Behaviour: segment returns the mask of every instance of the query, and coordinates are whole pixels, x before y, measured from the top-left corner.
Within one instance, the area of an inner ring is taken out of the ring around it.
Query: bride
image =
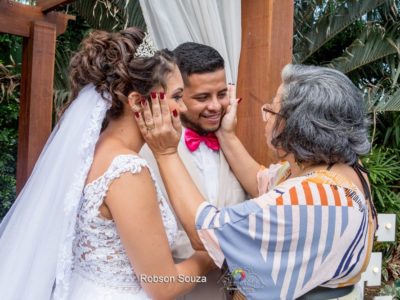
[[[144,160],[137,155],[144,142],[134,118],[150,103],[150,98],[155,98],[168,103],[174,116],[186,108],[182,101],[183,83],[172,53],[166,50],[155,52],[143,32],[135,28],[129,28],[118,33],[94,32],[82,42],[80,51],[72,57],[70,76],[73,97],[50,137],[28,181],[0,226],[0,286],[1,298],[6,300],[23,299],[171,299],[187,292],[197,284],[191,278],[206,274],[214,266],[206,253],[198,252],[182,263],[174,264],[169,248],[174,242],[177,228],[174,217],[155,180],[152,171]],[[156,124],[149,124],[147,130],[154,130]]]

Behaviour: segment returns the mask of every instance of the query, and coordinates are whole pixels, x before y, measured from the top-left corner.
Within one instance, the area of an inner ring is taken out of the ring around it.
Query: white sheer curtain
[[[241,0],[139,0],[147,26],[149,32],[155,43],[158,48],[167,48],[172,50],[180,44],[189,41],[205,44],[213,47],[218,50],[225,60],[225,66],[228,82],[236,83],[237,78],[241,44]]]

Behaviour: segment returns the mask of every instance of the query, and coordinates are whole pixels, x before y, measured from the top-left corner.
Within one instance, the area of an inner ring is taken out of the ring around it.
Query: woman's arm
[[[253,197],[258,197],[257,173],[261,166],[253,159],[235,133],[237,119],[236,115],[237,111],[238,102],[236,98],[236,88],[233,84],[228,86],[228,91],[230,102],[227,112],[223,117],[220,129],[216,133],[222,149],[230,167],[241,184],[248,194],[249,194]]]
[[[217,136],[220,143],[222,149],[230,167],[238,180],[241,184],[247,193],[253,198],[258,197],[258,192],[257,173],[260,169],[260,165],[253,159],[247,151],[242,143],[237,136],[233,133],[217,133]]]
[[[158,166],[171,203],[177,216],[181,223],[191,242],[192,246],[195,250],[204,250],[204,246],[197,233],[195,221],[197,211],[201,203],[205,201],[191,178],[178,154],[174,153],[175,154],[162,155],[158,156],[157,159]]]
[[[130,261],[141,285],[150,297],[154,299],[173,299],[182,294],[186,293],[194,287],[196,283],[190,282],[180,282],[179,275],[188,276],[206,275],[213,267],[211,260],[206,253],[197,252],[187,260],[176,265],[172,258],[161,216],[154,185],[148,170],[144,168],[139,174],[125,173],[111,184],[105,202],[109,209],[115,222],[123,244]],[[154,283],[154,279],[165,279],[165,283]]]

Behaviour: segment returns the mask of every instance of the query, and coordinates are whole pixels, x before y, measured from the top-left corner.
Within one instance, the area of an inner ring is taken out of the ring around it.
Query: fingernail
[[[147,101],[146,100],[142,100],[141,102],[142,106],[147,106]]]
[[[173,112],[173,116],[176,117],[178,116],[178,113],[176,109],[174,109]]]
[[[141,96],[141,101],[146,101],[146,97],[145,96]]]
[[[237,102],[238,105],[242,100],[242,98],[239,98]]]
[[[140,114],[137,112],[135,112],[135,117],[138,118],[139,118]]]
[[[156,92],[151,92],[150,95],[151,93],[151,98],[154,99],[156,99]]]
[[[164,92],[160,92],[160,100],[164,100],[165,95]]]

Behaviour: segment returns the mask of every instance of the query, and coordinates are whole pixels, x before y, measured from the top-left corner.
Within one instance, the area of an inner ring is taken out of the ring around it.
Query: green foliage
[[[54,105],[54,121],[57,121],[59,112],[70,97],[69,78],[69,63],[73,53],[77,51],[80,43],[87,33],[91,28],[83,18],[78,15],[73,6],[69,5],[59,9],[69,14],[76,15],[76,20],[69,23],[66,32],[57,38],[56,48],[55,69],[53,97]]]
[[[146,26],[140,5],[139,0],[127,0],[123,1],[117,0],[78,0],[73,4],[79,15],[81,15],[91,26],[93,28],[111,31],[116,31],[127,27],[134,26],[145,29]]]
[[[0,61],[0,86],[1,90],[0,95],[1,96],[0,101],[0,221],[11,206],[16,196],[16,179],[15,181],[16,171],[17,143],[18,138],[17,127],[18,129],[19,96],[18,89],[20,77],[15,72],[16,67],[13,65],[4,66]]]
[[[391,148],[381,147],[375,146],[372,150],[369,156],[363,159],[363,163],[369,171],[369,176],[371,184],[373,187],[372,192],[374,201],[378,211],[395,213],[400,211],[400,186],[398,182],[400,175],[400,150]]]
[[[295,0],[294,54],[292,59],[297,63],[323,65],[340,70],[348,75],[364,92],[366,101],[369,105],[370,111],[400,111],[400,91],[398,82],[400,70],[400,13],[397,7],[399,0],[373,0],[369,1],[349,0],[334,1],[330,0]]]
[[[339,1],[327,1],[295,1],[296,16],[295,20],[294,61],[298,63],[303,63],[332,39],[337,35],[346,30],[349,26],[353,24],[368,12],[389,1],[383,0],[361,1],[357,0]]]
[[[393,298],[393,300],[400,300],[400,281],[397,281],[390,284],[385,285],[381,290],[379,293],[379,295],[384,296],[392,296]]]

